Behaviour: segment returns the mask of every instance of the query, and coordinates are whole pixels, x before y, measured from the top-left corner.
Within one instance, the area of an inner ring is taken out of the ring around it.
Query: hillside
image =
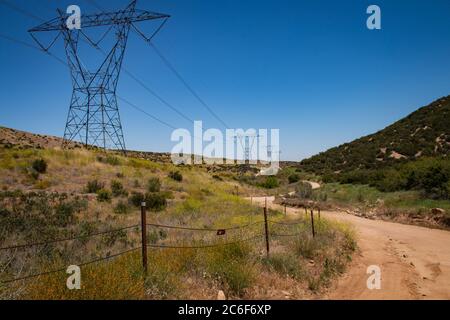
[[[450,96],[446,96],[433,102],[429,105],[421,108],[393,124],[378,132],[328,150],[305,160],[301,161],[300,165],[303,170],[320,174],[329,173],[343,173],[358,169],[375,169],[382,168],[427,157],[447,156],[450,152]]]
[[[352,233],[347,226],[322,219],[316,223],[317,233],[314,239],[311,234],[311,221],[305,217],[287,217],[278,210],[268,210],[270,231],[271,255],[266,257],[263,224],[263,210],[241,196],[259,194],[261,190],[238,183],[229,172],[213,172],[204,166],[173,165],[163,154],[157,154],[150,161],[151,153],[120,153],[90,148],[61,149],[58,138],[35,135],[10,129],[0,128],[0,299],[216,299],[220,292],[233,299],[300,299],[320,297],[324,291],[345,269],[356,246]],[[141,210],[140,205],[144,200],[147,208],[148,273],[143,273],[140,247],[142,243]],[[65,269],[70,265],[82,266],[82,290],[67,290]]]

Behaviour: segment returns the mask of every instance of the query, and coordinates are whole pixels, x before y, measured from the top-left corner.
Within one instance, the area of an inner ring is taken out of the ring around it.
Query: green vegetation
[[[373,170],[356,170],[341,174],[328,175],[324,176],[324,182],[339,182],[345,184],[366,184],[374,187],[381,191],[390,192],[405,190],[415,190],[421,192],[423,198],[438,199],[450,199],[450,159],[425,158],[417,161],[402,164],[398,164],[388,168]]]
[[[197,249],[149,249],[147,277],[142,272],[140,252],[133,252],[116,257],[107,263],[101,262],[83,266],[82,290],[66,290],[67,273],[62,272],[0,287],[0,298],[29,299],[163,299],[192,298],[209,299],[217,297],[218,290],[223,290],[229,298],[258,299],[268,286],[288,283],[307,288],[310,277],[316,277],[309,268],[304,269],[305,261],[296,251],[293,239],[271,239],[274,247],[300,261],[297,270],[293,258],[278,257],[275,251],[270,262],[263,261],[264,242],[257,239],[246,242],[232,242],[261,234],[261,224],[251,224],[262,219],[262,210],[236,194],[236,182],[233,175],[223,172],[213,175],[204,167],[175,166],[170,163],[160,163],[92,150],[22,149],[13,146],[5,148],[0,145],[0,191],[0,218],[0,240],[2,246],[69,238],[140,224],[140,204],[145,200],[148,210],[148,223],[211,229],[225,228],[250,224],[246,229],[228,229],[224,237],[212,232],[197,232],[148,226],[148,242],[155,245],[201,245],[218,244],[216,247]],[[27,248],[12,256],[3,251],[0,255],[1,280],[48,270],[59,269],[70,264],[81,263],[109,256],[140,246],[140,231],[134,228],[58,243],[52,243],[38,249]],[[239,184],[239,195],[244,195],[262,191],[256,184],[264,181],[270,187],[287,183],[294,171],[290,169],[277,178],[257,177],[251,186]],[[31,180],[29,170],[34,159],[45,159],[49,169],[44,179]],[[270,220],[285,219],[281,212],[269,210]],[[338,239],[345,238],[339,227],[332,226]],[[334,254],[328,255],[326,249],[316,257],[334,259]],[[329,246],[331,254],[335,247],[343,245],[339,240]],[[295,232],[311,233],[306,221],[306,227]],[[289,262],[283,272],[283,260]],[[316,260],[317,266],[322,266],[322,260]],[[12,185],[18,191],[10,191]],[[318,292],[324,286],[318,285]],[[287,283],[286,274],[291,278]]]
[[[183,178],[182,174],[178,171],[172,171],[169,173],[169,177],[174,180],[180,182],[184,179]]]
[[[96,193],[100,191],[100,190],[104,188],[104,184],[100,182],[97,180],[92,180],[87,183],[85,190],[86,193]]]
[[[289,175],[288,180],[290,184],[295,183],[299,181],[300,181],[300,175],[298,173],[294,173],[294,174]]]
[[[148,180],[147,187],[148,192],[159,192],[161,188],[161,183],[159,178],[157,177],[153,177]]]
[[[125,197],[128,196],[128,192],[124,189],[123,185],[120,181],[114,180],[112,180],[110,184],[111,186],[111,190],[112,194],[114,197],[125,196]]]
[[[269,176],[267,177],[266,177],[265,181],[261,182],[259,185],[259,186],[267,189],[271,189],[276,188],[279,186],[279,182],[277,178],[274,176]]]
[[[111,196],[111,192],[105,189],[101,189],[97,191],[97,200],[100,202],[108,202],[110,201],[112,197]]]
[[[46,173],[47,167],[47,162],[43,159],[35,159],[32,164],[32,168],[37,172],[41,174],[42,174]]]

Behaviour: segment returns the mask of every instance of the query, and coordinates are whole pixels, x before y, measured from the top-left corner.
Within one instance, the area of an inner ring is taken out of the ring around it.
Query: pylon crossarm
[[[169,18],[169,15],[143,10],[135,9],[134,12],[130,9],[127,9],[119,11],[85,15],[81,15],[81,28],[87,28],[111,25],[127,24],[151,20]],[[29,32],[57,31],[61,31],[67,29],[66,22],[70,15],[65,13],[63,16],[55,18],[44,23],[29,30]]]

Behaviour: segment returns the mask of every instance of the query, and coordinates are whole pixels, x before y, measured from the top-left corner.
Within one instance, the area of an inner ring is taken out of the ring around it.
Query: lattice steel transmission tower
[[[79,141],[87,145],[95,146],[107,149],[117,149],[126,150],[116,94],[117,86],[130,30],[133,29],[142,34],[137,28],[136,23],[151,20],[159,20],[163,21],[152,38],[170,16],[165,14],[136,9],[137,0],[133,0],[124,10],[81,15],[81,29],[69,28],[67,22],[71,15],[58,9],[59,16],[34,28],[30,29],[29,32],[33,38],[43,50],[48,51],[61,35],[63,39],[68,63],[70,69],[73,86],[73,90],[64,135],[64,145],[72,141]],[[100,51],[103,55],[99,67],[89,68],[84,64],[80,56],[80,42]],[[51,31],[58,32],[48,46],[44,46],[35,33],[47,32]],[[85,33],[90,28],[106,27],[106,31],[99,40],[95,41]],[[112,35],[111,47],[110,51],[105,51],[98,45],[108,35]]]

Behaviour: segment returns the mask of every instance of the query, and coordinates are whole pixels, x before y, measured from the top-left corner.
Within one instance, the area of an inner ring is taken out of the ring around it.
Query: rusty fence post
[[[146,218],[146,203],[142,201],[141,206],[141,224],[142,244],[142,257],[143,269],[146,276],[147,273],[147,230],[146,225],[147,227]]]
[[[265,235],[266,247],[267,259],[269,256],[270,247],[269,244],[269,234],[268,227],[267,210],[267,206],[265,206],[264,209],[264,213],[265,231]]]
[[[313,210],[312,208],[310,212],[311,214],[311,220],[312,232],[313,238],[315,237],[315,233],[314,222],[314,217]]]

